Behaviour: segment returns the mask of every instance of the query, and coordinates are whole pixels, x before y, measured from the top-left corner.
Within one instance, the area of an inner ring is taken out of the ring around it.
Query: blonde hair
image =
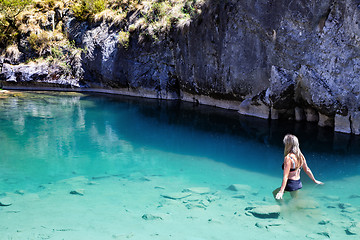
[[[302,167],[303,164],[305,160],[305,158],[301,151],[299,147],[299,142],[297,137],[293,135],[289,134],[288,134],[284,136],[283,142],[285,146],[284,151],[284,157],[286,157],[289,153],[295,154],[296,158],[295,165],[297,169],[301,167]]]

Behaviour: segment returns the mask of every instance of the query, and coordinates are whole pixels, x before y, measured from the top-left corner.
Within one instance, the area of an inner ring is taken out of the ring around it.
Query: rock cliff
[[[242,114],[273,119],[282,118],[317,122],[321,126],[329,126],[340,132],[360,134],[360,45],[360,1],[356,0],[305,0],[294,1],[284,0],[256,1],[245,0],[241,1],[229,0],[224,1],[208,0],[202,7],[200,15],[164,33],[157,40],[142,34],[136,29],[130,33],[129,46],[124,47],[119,44],[119,26],[105,20],[97,23],[78,22],[67,9],[61,14],[68,37],[84,50],[80,60],[74,62],[72,66],[75,77],[66,78],[49,73],[49,68],[57,68],[53,66],[42,67],[42,71],[34,71],[35,66],[27,65],[11,65],[9,61],[5,61],[0,78],[5,88],[24,85],[33,86],[44,82],[73,88],[86,89],[165,99],[179,99],[237,110]],[[135,20],[138,13],[128,14],[127,23],[120,28],[128,28]]]

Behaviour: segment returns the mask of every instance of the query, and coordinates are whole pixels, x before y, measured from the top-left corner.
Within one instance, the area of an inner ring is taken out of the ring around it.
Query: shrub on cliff
[[[106,6],[106,0],[81,0],[72,6],[72,9],[76,18],[81,21],[85,21],[94,19],[95,14],[99,13],[105,10]]]
[[[130,33],[128,32],[120,31],[118,37],[119,44],[122,46],[126,49],[129,47],[129,43]]]
[[[15,41],[16,38],[18,33],[16,23],[16,17],[32,3],[32,0],[24,0],[20,1],[16,0],[0,0],[0,48],[3,48],[8,45]]]

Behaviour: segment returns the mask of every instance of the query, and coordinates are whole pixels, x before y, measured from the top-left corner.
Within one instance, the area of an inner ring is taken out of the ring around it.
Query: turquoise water
[[[183,103],[75,93],[34,93],[22,92],[0,96],[0,202],[12,205],[0,207],[0,239],[288,239],[291,233],[293,239],[358,239],[360,234],[360,192],[358,186],[360,182],[360,138],[334,133],[311,124],[262,120],[242,117],[235,113],[214,108]],[[282,169],[282,137],[287,133],[293,133],[299,136],[301,147],[316,178],[325,182],[325,186],[315,186],[306,176],[302,176],[304,186],[297,201],[286,199],[277,218],[258,218],[251,213],[252,208],[277,205],[272,197],[272,191],[281,185]],[[236,192],[226,189],[233,184],[241,184],[243,188]],[[185,190],[200,187],[207,190],[201,193]],[[168,198],[175,194],[179,199]],[[81,194],[69,194],[73,191]]]

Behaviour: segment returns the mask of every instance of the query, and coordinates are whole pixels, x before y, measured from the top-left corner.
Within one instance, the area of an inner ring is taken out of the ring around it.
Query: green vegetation
[[[137,34],[139,43],[147,41],[157,41],[163,39],[170,30],[176,28],[182,30],[191,23],[192,19],[197,17],[201,12],[201,8],[206,0],[95,0],[68,0],[64,1],[56,0],[0,0],[0,55],[10,51],[14,56],[19,50],[18,46],[21,39],[27,52],[27,59],[46,58],[50,57],[51,60],[58,59],[62,60],[70,53],[78,50],[72,43],[71,45],[64,31],[62,19],[55,19],[55,12],[70,8],[78,21],[86,21],[91,24],[103,22],[116,27],[118,30],[118,41],[120,46],[126,49],[129,48],[129,43],[131,34]]]
[[[106,6],[106,0],[78,0],[72,7],[72,9],[76,18],[81,21],[90,21],[94,18],[95,14],[99,13],[105,10]]]
[[[16,17],[29,6],[32,2],[32,0],[24,0],[20,1],[16,0],[0,0],[0,48],[8,45],[13,43],[15,40],[18,34],[18,30],[16,24]]]
[[[138,32],[140,42],[146,41],[146,39],[153,39],[155,42],[159,40],[169,32],[171,28],[178,28],[182,30],[184,26],[189,25],[193,18],[197,17],[201,12],[201,8],[205,1],[206,0],[152,0],[148,1],[136,0],[123,0],[119,1],[113,0],[114,1],[109,0],[107,3],[107,8],[113,11],[106,17],[103,16],[104,12],[97,15],[102,15],[101,19],[95,16],[94,20],[98,19],[102,20],[112,18],[112,21],[108,21],[124,26],[123,30],[119,32],[119,43],[122,45],[128,41],[122,41],[127,39],[128,34],[124,36],[124,32],[132,33],[136,31]],[[118,24],[119,15],[121,17],[123,24]]]
[[[129,47],[129,43],[130,33],[128,32],[120,31],[118,37],[119,44],[122,46],[126,49]]]

